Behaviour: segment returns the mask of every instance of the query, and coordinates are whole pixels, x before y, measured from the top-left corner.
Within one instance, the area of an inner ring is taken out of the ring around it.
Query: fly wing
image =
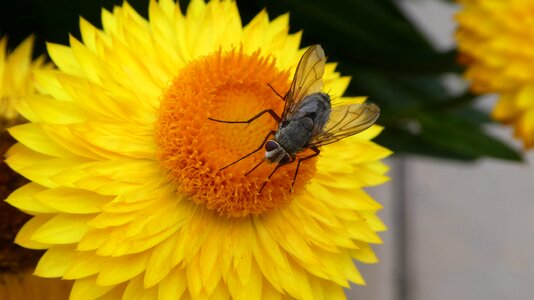
[[[318,135],[313,138],[308,147],[317,147],[333,143],[342,139],[361,132],[365,130],[375,123],[379,115],[380,111],[379,107],[371,103],[363,103],[359,104],[354,104],[337,106],[332,108],[329,119],[324,128]]]
[[[304,99],[306,95],[321,92],[323,85],[323,78],[325,64],[326,60],[324,52],[320,45],[313,45],[303,55],[298,65],[289,90],[284,97],[285,103],[284,110],[282,116],[282,120],[286,120],[288,116],[292,116],[298,108],[300,102]]]

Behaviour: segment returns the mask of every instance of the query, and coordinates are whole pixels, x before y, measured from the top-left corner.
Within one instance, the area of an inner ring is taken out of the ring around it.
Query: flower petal
[[[49,278],[62,277],[65,273],[69,265],[75,257],[76,253],[74,250],[74,246],[68,245],[70,246],[54,246],[49,248],[39,261],[36,267],[34,274],[42,277]]]
[[[38,193],[46,190],[46,188],[37,184],[33,183],[29,183],[24,186],[11,193],[5,201],[21,210],[32,214],[55,213],[58,211],[51,207],[43,204],[34,197]]]
[[[86,223],[95,215],[73,215],[60,213],[52,218],[33,233],[31,237],[32,240],[42,243],[53,244],[69,244],[79,242],[82,237],[90,227]]]

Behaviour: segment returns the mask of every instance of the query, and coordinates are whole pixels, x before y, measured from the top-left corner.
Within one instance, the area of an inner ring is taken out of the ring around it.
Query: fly
[[[242,121],[227,121],[209,118],[213,121],[231,124],[248,124],[268,113],[278,124],[277,130],[273,130],[268,133],[258,148],[221,169],[223,170],[265,148],[265,159],[261,161],[245,174],[245,177],[266,161],[277,164],[259,190],[260,194],[267,182],[281,166],[297,161],[297,166],[292,180],[290,192],[292,191],[301,163],[320,154],[319,147],[330,144],[363,131],[373,125],[379,116],[380,110],[376,105],[369,103],[358,103],[345,105],[331,106],[331,100],[328,94],[322,92],[323,84],[323,77],[326,60],[324,52],[320,45],[312,45],[304,54],[299,62],[289,90],[283,97],[279,95],[285,102],[282,117],[271,109],[263,110],[248,120]],[[297,154],[308,149],[315,153],[297,158]]]

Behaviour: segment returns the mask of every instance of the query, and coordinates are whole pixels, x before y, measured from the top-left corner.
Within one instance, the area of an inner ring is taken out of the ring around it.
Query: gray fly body
[[[284,109],[281,117],[271,109],[267,109],[257,114],[248,120],[244,121],[226,121],[209,118],[210,120],[224,123],[237,124],[248,124],[267,113],[278,122],[278,130],[269,132],[258,148],[221,169],[223,170],[265,148],[265,160],[272,163],[277,165],[259,190],[260,193],[267,182],[280,166],[297,161],[297,167],[291,185],[291,189],[295,182],[300,165],[304,161],[319,155],[320,151],[318,147],[335,142],[358,133],[370,127],[378,118],[380,110],[376,105],[367,103],[356,103],[331,107],[330,97],[327,93],[322,93],[324,68],[326,61],[324,51],[320,45],[313,45],[305,52],[298,65],[290,88],[283,98],[285,102]],[[244,175],[251,174],[264,160],[262,160]],[[310,154],[301,156],[297,155],[309,149],[314,152]]]
[[[296,153],[308,148],[308,145],[314,136],[316,136],[324,127],[329,118],[331,108],[329,95],[322,93],[315,93],[307,96],[301,103],[294,114],[280,124],[274,139],[290,156],[294,156]]]

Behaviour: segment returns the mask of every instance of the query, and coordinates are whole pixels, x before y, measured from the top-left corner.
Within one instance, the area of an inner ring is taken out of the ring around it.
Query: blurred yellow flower
[[[41,278],[32,275],[32,271],[29,270],[18,274],[6,273],[0,274],[0,299],[5,300],[61,300],[68,299],[70,288],[73,282],[54,279]]]
[[[31,275],[41,253],[36,251],[22,248],[13,243],[16,233],[29,218],[29,216],[8,205],[4,200],[11,192],[27,182],[24,178],[10,170],[2,160],[0,164],[0,300],[44,300],[51,299],[55,300],[68,299],[71,283],[54,279],[44,279]],[[29,37],[11,53],[7,53],[7,37],[1,37],[0,42],[0,155],[3,157],[7,149],[15,143],[12,137],[5,131],[5,127],[24,122],[15,110],[15,106],[22,97],[34,92],[32,72],[39,69],[50,69],[52,65],[44,63],[44,57],[42,56],[32,62],[33,37]]]
[[[260,194],[258,189],[273,168],[266,164],[247,176],[246,172],[262,157],[262,153],[223,171],[222,167],[259,145],[267,132],[277,125],[266,117],[247,126],[234,126],[208,121],[210,115],[240,120],[266,108],[281,110],[284,104],[267,85],[285,92],[304,49],[299,49],[300,33],[288,34],[288,14],[270,21],[264,10],[243,28],[235,1],[192,1],[185,16],[171,0],[150,1],[149,20],[145,20],[127,4],[102,13],[103,30],[97,29],[84,20],[80,22],[82,41],[71,38],[69,47],[50,43],[47,52],[60,70],[36,72],[36,85],[41,95],[24,98],[17,108],[30,123],[11,128],[10,133],[20,142],[8,151],[7,164],[33,182],[12,193],[7,202],[35,216],[18,233],[17,242],[25,247],[46,250],[35,271],[38,276],[76,280],[70,296],[74,299],[90,299],[106,296],[117,299],[212,299],[275,299],[281,297],[331,299],[344,298],[343,288],[351,282],[364,283],[352,259],[372,264],[377,259],[369,245],[382,242],[376,233],[386,228],[375,214],[382,207],[361,189],[385,182],[387,167],[379,160],[389,155],[390,151],[369,141],[382,130],[377,125],[362,133],[323,148],[320,157],[302,164],[293,193],[288,192],[296,164],[279,169]],[[324,88],[340,101],[364,101],[360,99],[340,98],[350,81],[335,71],[335,63],[326,65]]]
[[[15,109],[15,105],[21,97],[33,92],[34,88],[32,82],[32,71],[43,68],[49,68],[50,66],[44,63],[45,60],[44,55],[32,61],[32,55],[34,39],[30,37],[25,40],[12,52],[8,54],[7,47],[8,38],[4,36],[0,40],[0,130],[3,130],[10,125],[16,123],[19,116]]]
[[[534,147],[534,69],[532,65],[534,58],[534,32],[531,28],[534,24],[534,2],[529,0],[512,0],[508,1],[494,0],[458,0],[462,5],[462,9],[456,16],[459,26],[456,36],[463,61],[467,64],[466,78],[472,81],[472,89],[477,93],[498,93],[500,98],[492,114],[495,119],[514,126],[516,137],[522,139],[526,148]]]

